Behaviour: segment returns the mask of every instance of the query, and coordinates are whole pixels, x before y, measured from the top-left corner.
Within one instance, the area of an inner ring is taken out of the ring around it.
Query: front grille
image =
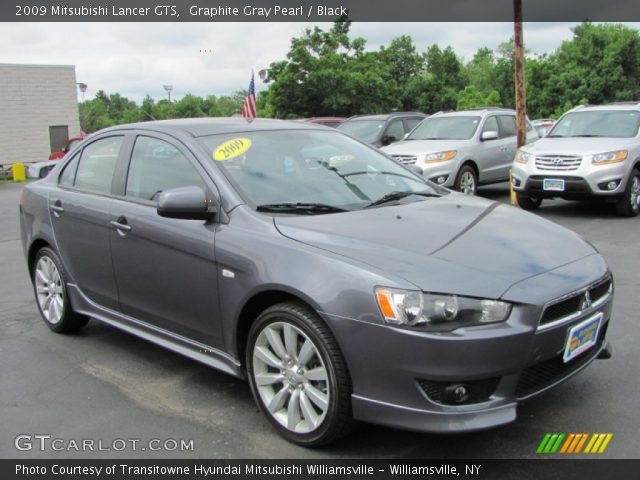
[[[585,293],[588,292],[592,303],[596,302],[606,296],[609,292],[611,287],[612,281],[611,276],[582,291],[577,292],[562,300],[551,304],[545,309],[539,324],[544,325],[578,313],[580,312],[580,307],[585,297]]]
[[[409,155],[392,155],[393,158],[398,162],[404,165],[410,165],[415,164],[417,160],[417,156]]]
[[[582,161],[582,157],[562,155],[546,155],[544,156],[537,156],[535,159],[535,165],[539,170],[560,171],[573,171],[578,169]]]
[[[481,403],[488,400],[490,396],[494,393],[499,383],[500,377],[490,378],[490,379],[467,381],[448,382],[424,380],[418,380],[419,385],[425,394],[432,400],[437,403],[444,404],[452,404],[444,400],[444,391],[447,386],[454,384],[462,384],[466,386],[469,392],[469,398],[461,404]]]
[[[556,356],[531,366],[523,370],[515,390],[516,397],[520,399],[531,395],[559,381],[592,360],[598,354],[602,347],[608,326],[608,322],[601,331],[597,343],[587,351],[577,357],[569,362],[564,363],[562,354]]]

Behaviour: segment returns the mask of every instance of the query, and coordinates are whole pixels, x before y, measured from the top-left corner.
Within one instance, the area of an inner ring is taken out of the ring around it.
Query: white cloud
[[[173,97],[177,99],[187,93],[225,95],[248,86],[251,69],[265,68],[273,61],[285,58],[292,36],[299,36],[310,23],[242,23],[0,23],[0,42],[3,46],[2,63],[72,64],[76,66],[77,80],[88,84],[87,99],[101,89],[111,93],[117,92],[139,102],[147,93],[155,98],[164,98],[163,84],[170,84],[174,86]],[[366,38],[368,48],[376,49],[402,34],[411,35],[420,52],[434,43],[444,46],[451,45],[460,56],[469,59],[479,47],[495,48],[512,35],[512,23],[353,23],[352,34]],[[555,50],[562,40],[571,38],[570,23],[524,23],[525,46],[532,52],[541,53]],[[639,24],[629,24],[637,29]]]

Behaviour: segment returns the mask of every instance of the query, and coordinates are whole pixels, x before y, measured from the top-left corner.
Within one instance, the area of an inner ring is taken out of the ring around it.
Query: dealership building
[[[47,160],[51,152],[61,150],[69,138],[80,135],[80,130],[75,66],[67,65],[36,65],[0,64],[0,165],[7,165],[16,162],[28,163]]]

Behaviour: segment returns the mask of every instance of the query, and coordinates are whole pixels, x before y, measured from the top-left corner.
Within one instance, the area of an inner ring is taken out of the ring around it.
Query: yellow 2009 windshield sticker
[[[220,145],[214,150],[213,157],[215,161],[225,161],[240,155],[249,149],[251,145],[251,140],[244,138],[234,138]]]

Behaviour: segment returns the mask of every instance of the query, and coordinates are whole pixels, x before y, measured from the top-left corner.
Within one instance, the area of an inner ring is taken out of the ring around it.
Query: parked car
[[[507,181],[516,150],[516,126],[515,111],[506,109],[494,108],[485,108],[451,112],[440,112],[431,116],[418,125],[402,142],[383,148],[383,151],[404,165],[414,165],[421,169],[425,177],[440,185],[455,189],[466,194],[475,195],[478,185]],[[527,119],[527,139],[530,143],[539,137]]]
[[[605,262],[592,245],[558,225],[512,207],[446,190],[403,167],[376,149],[337,131],[312,125],[263,119],[183,119],[112,127],[98,133],[61,161],[47,178],[25,186],[20,203],[20,232],[39,312],[51,331],[62,333],[78,330],[93,318],[248,381],[259,408],[280,435],[302,446],[321,445],[349,432],[354,419],[418,431],[448,432],[484,429],[514,421],[517,404],[565,381],[598,357],[608,357],[607,334],[613,302],[613,280]]]
[[[529,210],[538,208],[544,198],[561,198],[573,200],[598,199],[615,203],[618,214],[622,216],[636,216],[640,211],[640,102],[623,102],[598,106],[580,106],[563,115],[545,138],[520,150],[514,161],[512,183],[521,207]]]
[[[341,124],[347,119],[343,117],[313,117],[302,120],[305,122],[322,125],[330,127],[337,128]]]
[[[339,130],[354,137],[378,147],[385,146],[400,140],[428,115],[418,112],[396,112],[391,114],[369,115],[360,115],[352,117],[337,127]]]
[[[63,149],[59,151],[51,153],[48,160],[56,160],[62,158],[75,146],[83,140],[87,136],[82,132],[80,136],[70,138]]]
[[[531,122],[540,138],[545,137],[554,125],[556,120],[545,118],[547,119],[536,119]]]
[[[36,162],[27,165],[27,177],[32,178],[38,179],[46,177],[55,166],[58,162],[58,160],[46,160],[48,161]]]

